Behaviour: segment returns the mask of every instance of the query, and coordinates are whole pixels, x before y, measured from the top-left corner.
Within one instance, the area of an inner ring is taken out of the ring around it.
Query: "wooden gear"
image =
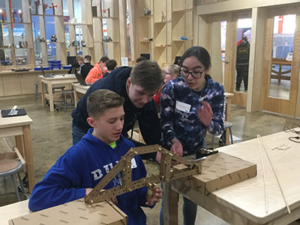
[[[146,186],[153,188],[153,183],[169,182],[171,180],[177,179],[194,175],[201,173],[201,161],[189,161],[172,153],[168,150],[158,145],[152,145],[150,146],[131,148],[112,169],[94,188],[83,200],[88,204],[90,204],[102,202],[111,198],[140,188]],[[153,153],[156,152],[161,152],[161,160],[160,171],[159,175],[148,177],[142,178],[138,180],[132,181],[131,176],[131,160],[135,155],[142,154]],[[103,190],[106,185],[122,170],[122,185],[120,186],[105,190]],[[171,168],[171,161],[173,160],[182,163],[176,166],[176,170]],[[181,165],[184,167],[180,169]]]

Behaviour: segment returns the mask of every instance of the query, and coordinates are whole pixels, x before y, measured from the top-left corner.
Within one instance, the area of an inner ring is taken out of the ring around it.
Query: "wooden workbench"
[[[287,138],[297,136],[293,133],[280,132],[275,134],[269,135],[261,138],[269,155],[284,193],[287,202],[291,210],[291,214],[289,214],[269,162],[265,153],[262,153],[266,175],[267,205],[268,213],[266,211],[263,174],[259,148],[257,139],[223,147],[217,150],[235,156],[253,163],[257,164],[257,177],[241,182],[220,190],[213,192],[208,196],[202,194],[184,185],[179,181],[172,181],[171,185],[172,189],[188,198],[212,213],[231,224],[238,225],[250,225],[263,224],[282,225],[291,223],[300,217],[300,194],[299,190],[300,182],[300,172],[299,161],[300,157],[299,144],[291,141]],[[168,216],[171,220],[170,224],[178,224],[176,214],[174,208],[169,210],[174,214]],[[290,148],[285,150],[273,149],[282,144],[290,145]],[[172,197],[169,202],[163,203],[171,206],[178,205],[171,201],[176,198]],[[196,219],[201,220],[201,218]]]
[[[3,137],[15,136],[16,144],[16,146],[25,160],[25,171],[27,171],[28,177],[29,188],[29,192],[31,192],[35,184],[35,175],[33,157],[32,148],[32,144],[30,126],[32,124],[32,120],[28,115],[22,116],[8,117],[2,118],[1,114],[0,116],[0,138]]]
[[[43,77],[41,74],[39,77],[41,81],[42,93],[42,106],[45,107],[46,105],[45,99],[48,99],[49,101],[50,107],[50,111],[53,112],[54,110],[54,97],[52,87],[56,84],[71,84],[78,81],[75,75],[73,74],[64,74],[60,75],[55,75],[53,78],[49,77]],[[48,86],[48,94],[46,94],[45,89],[45,84],[49,85]]]

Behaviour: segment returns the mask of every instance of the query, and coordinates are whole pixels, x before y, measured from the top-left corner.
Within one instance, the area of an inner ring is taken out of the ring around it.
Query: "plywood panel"
[[[120,56],[123,57],[127,57],[127,30],[126,13],[126,1],[120,0],[118,5],[119,9],[119,33],[120,41],[119,39],[120,45]]]
[[[210,46],[210,40],[211,34],[210,25],[208,20],[208,16],[198,16],[198,26],[194,26],[197,27],[197,31],[194,32],[197,32],[196,36],[198,37],[196,41],[197,41],[196,44],[197,45],[204,47],[211,55]]]
[[[166,24],[164,23],[155,23],[154,26],[154,42],[155,46],[161,46],[161,45],[165,46],[166,44]]]
[[[292,66],[291,77],[290,96],[289,100],[277,99],[278,98],[269,97],[270,76],[271,64],[271,59],[273,32],[273,28],[274,14],[271,10],[267,20],[265,44],[264,60],[265,64],[264,71],[264,83],[263,87],[265,88],[264,93],[263,106],[263,110],[284,114],[294,116],[296,115],[296,102],[298,89],[300,57],[300,27],[296,26],[294,37],[294,44],[293,55],[296,57],[293,57]],[[299,13],[296,17],[296,24],[300,24],[300,18]],[[287,13],[291,13],[288,10]]]
[[[2,76],[3,85],[4,95],[5,96],[20,95],[22,94],[21,89],[21,82],[20,75],[16,75],[12,74],[10,75]]]
[[[229,63],[225,64],[224,79],[224,84],[225,92],[228,92],[233,93],[234,89],[235,78],[236,64],[236,51],[237,45],[236,47],[237,27],[237,19],[236,14],[228,14],[227,19],[226,41],[225,54],[225,60]],[[233,99],[231,103],[236,104]]]
[[[2,77],[0,77],[0,96],[4,96],[4,91],[3,84]]]
[[[35,93],[35,88],[34,84],[37,83],[38,83],[38,75],[34,74],[28,74],[24,75],[20,75],[21,81],[22,94],[31,94]]]
[[[161,22],[162,22],[163,17],[167,18],[166,17],[166,1],[164,0],[154,0],[154,23]]]
[[[214,22],[212,23],[211,36],[212,41],[211,42],[211,62],[212,66],[211,68],[210,75],[212,76],[213,80],[221,84],[223,84],[223,76],[222,67],[221,48],[221,28],[219,20],[218,22]]]
[[[266,13],[265,9],[252,8],[252,23],[251,36],[252,34],[251,41],[250,49],[249,68],[248,89],[247,102],[247,106],[246,110],[249,112],[261,111],[262,82],[263,74],[263,52],[264,46],[263,48],[264,43],[263,41],[265,37],[265,23],[261,21],[265,21],[265,13]]]
[[[217,3],[215,3],[204,5],[198,5],[196,9],[197,13],[197,15],[205,15],[221,13],[226,12],[242,10],[255,8],[258,7],[264,7],[273,6],[286,5],[295,3],[299,3],[299,0],[283,0],[285,1],[279,0],[266,0],[262,1],[258,0],[252,1],[248,1],[234,0],[218,2],[214,0]]]
[[[247,103],[247,93],[235,92],[234,91],[234,96],[232,97],[232,101],[231,103],[239,106],[246,107]]]

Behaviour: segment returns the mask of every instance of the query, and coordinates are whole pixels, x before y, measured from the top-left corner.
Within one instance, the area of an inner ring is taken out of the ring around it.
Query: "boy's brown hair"
[[[100,89],[90,94],[87,99],[87,110],[89,117],[94,117],[92,118],[97,119],[102,115],[103,115],[106,110],[123,106],[124,100],[125,99],[114,92],[106,89]]]
[[[149,60],[143,60],[136,64],[133,68],[130,75],[131,80],[132,84],[141,86],[141,87],[150,92],[155,93],[160,89],[163,83],[163,78],[162,71],[158,64],[156,62]]]

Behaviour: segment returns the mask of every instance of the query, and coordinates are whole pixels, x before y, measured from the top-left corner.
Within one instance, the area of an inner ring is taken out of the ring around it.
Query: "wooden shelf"
[[[158,25],[159,23],[159,25],[163,24],[167,24],[166,23],[171,21],[165,21],[163,22],[156,22],[153,24]]]
[[[6,48],[0,47],[0,49],[6,49],[10,50],[19,49],[33,49],[33,47],[21,48],[14,48],[16,47],[12,48]]]
[[[143,40],[139,42],[146,43],[150,43],[154,41],[149,41]]]
[[[148,15],[144,16],[139,16],[139,18],[149,19],[153,17],[153,15]]]
[[[117,17],[100,17],[103,19],[120,19]]]
[[[175,42],[182,42],[193,41],[189,39],[188,40],[174,39],[172,40]]]
[[[24,23],[16,22],[0,22],[0,24],[31,24],[31,22],[22,22]]]
[[[64,22],[64,25],[94,25],[90,23],[74,23],[68,22]]]

